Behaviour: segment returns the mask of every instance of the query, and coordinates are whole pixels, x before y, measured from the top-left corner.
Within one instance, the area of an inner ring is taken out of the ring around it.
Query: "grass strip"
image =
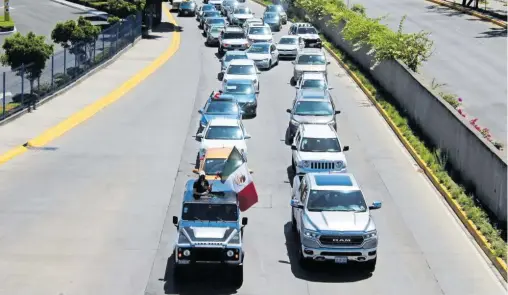
[[[1,115],[5,112],[7,112],[19,106],[20,104],[18,103],[14,103],[10,102],[12,103],[7,103],[5,107],[5,109],[4,111],[3,105],[0,104],[0,115]]]
[[[6,21],[4,17],[4,15],[0,15],[0,27],[1,31],[9,31],[14,29],[15,24],[12,17],[11,15],[10,20]]]

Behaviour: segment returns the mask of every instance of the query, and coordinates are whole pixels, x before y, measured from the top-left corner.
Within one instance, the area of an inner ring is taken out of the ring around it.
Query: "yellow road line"
[[[439,181],[435,175],[421,158],[416,151],[411,145],[400,130],[382,107],[377,101],[375,97],[348,66],[340,58],[328,45],[324,45],[325,48],[332,56],[345,70],[366,95],[405,147],[436,188],[444,198],[471,235],[473,236],[477,243],[505,280],[507,280],[507,265],[503,260],[493,254],[490,244],[481,232],[477,230],[472,221],[468,218],[466,213],[462,210],[460,205],[451,195],[448,191]]]
[[[45,145],[55,139],[61,136],[68,131],[87,120],[106,107],[118,100],[152,74],[173,56],[179,48],[180,44],[180,33],[176,31],[172,33],[172,40],[170,45],[165,52],[144,69],[139,72],[118,88],[102,98],[81,110],[75,113],[55,126],[48,129],[41,134],[27,142],[29,147],[40,147]],[[26,152],[28,148],[24,146],[19,146],[0,156],[0,164],[7,162],[13,158]],[[163,7],[164,12],[171,22],[176,25],[176,21],[172,15]]]
[[[440,5],[469,14],[490,22],[504,28],[507,28],[507,23],[501,20],[499,20],[495,18],[473,10],[469,8],[462,7],[457,4],[453,3],[449,3],[445,1],[437,0],[425,0],[439,5]]]

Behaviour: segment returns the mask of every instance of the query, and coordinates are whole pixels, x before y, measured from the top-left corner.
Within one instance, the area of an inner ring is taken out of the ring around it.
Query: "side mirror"
[[[196,136],[196,138],[202,138],[203,137],[203,133],[198,133]]]
[[[381,208],[382,206],[382,202],[380,201],[374,201],[370,207],[369,205],[369,209],[372,210],[376,210]]]
[[[286,111],[287,113],[291,113],[291,109],[287,109]]]
[[[343,149],[343,151],[349,151],[350,146],[349,148],[349,146],[344,146]]]
[[[198,169],[193,169],[192,171],[193,173],[198,174],[199,170],[198,172]]]
[[[242,220],[242,226],[246,226],[248,223],[248,218],[247,217],[243,217]]]
[[[291,150],[295,150],[296,152],[297,148],[295,145],[292,145],[291,148]]]
[[[297,63],[294,61],[290,62],[294,65]]]
[[[252,174],[254,173],[253,170],[249,169],[249,173]]]
[[[332,62],[329,61],[327,61],[327,65],[328,65]]]
[[[260,92],[257,88],[255,92],[257,94],[259,94]]]
[[[200,110],[199,108],[198,113],[203,114],[203,110],[201,108]]]
[[[328,90],[333,90],[335,88],[331,87],[328,87]]]
[[[244,138],[246,139],[250,139],[251,137],[251,135],[249,134],[245,134]]]
[[[339,110],[335,111],[335,115],[342,113],[340,112],[342,111]]]
[[[298,209],[303,209],[303,206],[300,201],[296,199],[292,199],[290,202],[291,207]]]
[[[178,217],[177,216],[173,216],[173,219],[172,220],[174,225],[177,226],[178,224]]]
[[[300,86],[295,86],[296,89],[300,89]]]

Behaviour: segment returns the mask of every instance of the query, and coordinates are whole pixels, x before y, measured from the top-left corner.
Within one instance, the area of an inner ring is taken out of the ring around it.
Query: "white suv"
[[[233,59],[230,63],[226,69],[223,76],[223,89],[226,84],[228,80],[236,79],[245,80],[250,80],[254,83],[256,91],[259,91],[259,79],[258,75],[260,72],[257,67],[254,61],[249,59]]]
[[[273,34],[269,26],[267,25],[251,25],[253,26],[249,26],[247,33],[247,38],[250,44],[258,42],[272,42],[273,44]]]
[[[316,72],[318,73],[310,72],[304,72],[300,77],[300,79],[296,82],[296,86],[294,87],[297,89],[297,93],[299,89],[306,89],[327,90],[331,90],[334,88],[330,87],[329,88],[328,82],[324,73]]]
[[[241,120],[240,119],[216,118],[211,120],[202,132],[196,135],[196,138],[201,141],[199,156],[200,160],[203,158],[209,148],[228,147],[236,147],[246,158],[247,154],[247,149],[246,140],[252,137],[248,134],[247,134]]]
[[[347,173],[347,162],[344,152],[349,150],[349,146],[343,146],[340,141],[336,132],[329,124],[301,124],[296,133],[291,146],[292,152],[292,168],[296,175],[301,175],[312,172],[336,172]]]

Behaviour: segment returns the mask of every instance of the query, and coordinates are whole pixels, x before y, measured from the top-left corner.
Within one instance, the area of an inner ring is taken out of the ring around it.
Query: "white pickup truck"
[[[171,0],[169,1],[172,6],[171,5],[171,10],[174,11],[178,10],[180,6],[180,4],[185,0]]]

